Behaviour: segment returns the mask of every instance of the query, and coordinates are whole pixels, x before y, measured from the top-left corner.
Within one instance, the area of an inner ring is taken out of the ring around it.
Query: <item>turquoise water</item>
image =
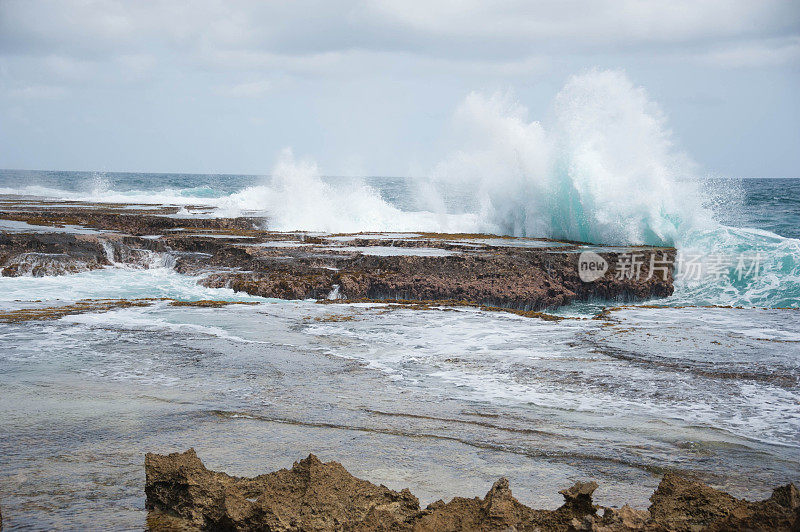
[[[51,171],[0,170],[0,193],[35,193],[49,192],[52,197],[84,194],[87,199],[93,194],[99,199],[113,191],[130,194],[132,198],[146,195],[153,201],[166,192],[176,192],[185,198],[222,198],[265,183],[270,177],[263,175],[146,173]],[[721,223],[732,227],[761,229],[788,238],[800,238],[800,178],[776,179],[737,179],[711,180],[707,182],[708,187],[719,192],[720,197],[713,199],[711,207]],[[404,210],[415,208],[413,181],[403,177],[366,177],[365,182],[377,190],[386,201]],[[474,208],[468,193],[454,185],[448,192],[446,199],[450,210],[457,212]],[[335,183],[349,178],[325,177],[330,182]]]
[[[672,181],[660,191],[633,190],[611,205],[603,193],[584,189],[568,172],[555,177],[553,186],[541,186],[533,206],[521,202],[529,196],[507,199],[518,184],[498,181],[495,188],[479,191],[463,183],[384,177],[349,178],[321,176],[313,169],[291,161],[277,167],[273,176],[122,173],[0,170],[0,194],[22,194],[65,200],[159,204],[209,204],[219,216],[256,215],[267,217],[270,228],[281,230],[360,231],[366,230],[403,231],[481,232],[578,240],[601,244],[641,244],[674,245],[680,252],[681,263],[700,262],[707,274],[678,276],[676,294],[665,303],[679,305],[723,305],[763,307],[796,307],[800,305],[800,179],[722,179],[702,181]],[[725,263],[722,273],[711,272],[715,262]],[[540,217],[533,219],[532,208],[544,209]],[[670,198],[658,199],[656,194],[666,194]]]
[[[264,300],[228,290],[206,288],[173,270],[165,253],[139,268],[114,265],[97,271],[50,277],[0,277],[0,309],[45,308],[85,298],[231,299],[255,303],[214,309],[173,306],[161,299],[148,306],[67,315],[58,319],[0,324],[0,506],[8,529],[141,529],[145,527],[143,454],[195,449],[210,468],[248,476],[279,469],[312,452],[326,460],[340,460],[353,474],[398,490],[408,486],[425,503],[456,496],[482,496],[499,476],[506,476],[521,502],[550,509],[561,503],[557,490],[579,481],[597,480],[599,504],[644,508],[665,470],[685,472],[737,495],[759,500],[800,475],[800,180],[699,180],[689,157],[678,152],[662,112],[620,72],[594,71],[570,78],[546,119],[533,120],[517,102],[472,93],[458,112],[458,127],[467,142],[425,172],[425,178],[325,177],[314,162],[284,151],[264,176],[0,170],[0,200],[31,197],[67,201],[178,206],[176,216],[260,216],[268,229],[337,232],[471,232],[575,240],[611,246],[670,245],[679,249],[673,297],[614,309],[598,319],[540,320],[470,308],[417,310],[370,304],[319,305],[311,301]],[[559,310],[583,318],[614,302],[598,301]]]
[[[752,307],[798,307],[798,204],[800,180],[717,181],[673,187],[676,198],[690,190],[702,195],[705,210],[664,212],[651,196],[630,195],[635,204],[616,209],[598,197],[582,204],[578,190],[563,182],[544,218],[534,219],[522,200],[500,205],[466,186],[436,184],[438,196],[417,180],[393,178],[324,178],[296,169],[279,177],[0,171],[0,193],[76,201],[209,204],[220,217],[257,213],[277,229],[368,230],[482,230],[499,233],[510,220],[527,236],[597,234],[597,243],[617,245],[616,235],[673,235],[681,254],[762,254],[763,272],[757,279],[728,276],[678,279],[674,296],[654,302],[676,308],[624,307],[601,320],[544,321],[466,308],[421,311],[366,304],[319,305],[309,301],[269,300],[197,285],[198,278],[177,273],[162,256],[142,268],[119,266],[64,276],[0,278],[0,310],[47,307],[87,298],[167,297],[255,302],[214,309],[175,307],[162,300],[150,306],[64,316],[56,320],[0,324],[0,463],[0,502],[8,529],[143,529],[145,524],[143,454],[195,448],[209,467],[248,476],[285,467],[312,451],[325,460],[338,460],[357,476],[398,489],[408,487],[426,503],[455,496],[483,496],[498,476],[508,476],[515,494],[524,504],[554,508],[561,502],[556,491],[577,481],[597,480],[599,504],[645,507],[664,470],[685,471],[741,497],[765,498],[775,486],[800,479],[800,330],[797,310]],[[610,302],[600,301],[560,311],[587,316]],[[645,212],[629,232],[625,215]],[[696,305],[741,305],[746,308],[704,308]],[[582,223],[567,223],[579,211]]]

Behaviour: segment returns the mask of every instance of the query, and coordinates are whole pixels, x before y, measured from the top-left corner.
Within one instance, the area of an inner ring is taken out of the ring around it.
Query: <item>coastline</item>
[[[346,1],[0,0],[0,532],[64,530],[434,532],[800,532],[800,51],[800,0],[695,2],[577,0],[566,2]]]
[[[3,276],[39,276],[81,272],[113,265],[144,267],[160,259],[181,274],[203,275],[202,285],[212,288],[228,288],[256,296],[281,299],[388,300],[452,303],[524,311],[539,311],[585,300],[636,301],[673,294],[674,249],[643,246],[599,246],[570,242],[476,234],[367,233],[337,234],[269,231],[261,228],[269,221],[251,218],[183,218],[170,208],[152,209],[145,214],[130,214],[135,205],[62,204],[7,200],[0,208],[0,222],[6,225],[0,243],[0,264]],[[606,262],[605,274],[587,283],[580,279],[578,259],[586,251]],[[635,253],[642,256],[635,275],[619,275],[624,257]],[[651,271],[651,258],[659,260],[661,271]]]
[[[665,472],[687,475],[749,500],[766,499],[773,487],[797,478],[791,448],[757,440],[712,412],[721,406],[740,411],[742,398],[728,396],[741,381],[793,389],[793,368],[774,365],[769,373],[691,360],[696,350],[735,356],[725,341],[749,315],[747,309],[719,308],[713,312],[733,324],[716,334],[701,328],[700,308],[663,308],[654,303],[609,308],[594,319],[552,313],[552,301],[591,299],[604,290],[615,295],[615,305],[671,292],[672,285],[614,279],[616,257],[632,249],[480,235],[280,233],[253,228],[254,219],[180,218],[172,211],[131,214],[130,206],[47,205],[41,213],[30,202],[5,209],[0,219],[26,225],[8,226],[3,232],[4,300],[0,323],[10,348],[2,363],[9,437],[1,451],[9,460],[9,474],[0,479],[4,520],[11,525],[21,519],[43,528],[89,523],[99,516],[111,526],[130,527],[145,521],[143,454],[196,447],[212,468],[247,477],[286,466],[307,452],[339,460],[355,475],[398,490],[407,486],[424,505],[458,496],[482,497],[497,478],[507,476],[518,499],[525,505],[555,509],[562,503],[557,490],[585,480],[599,483],[596,499],[602,506],[646,509]],[[609,261],[608,279],[581,293],[576,258],[588,247]],[[482,279],[480,283],[461,285],[460,300],[444,289],[458,276]],[[741,345],[748,352],[766,352],[781,344],[756,339]],[[786,323],[793,311],[763,310],[765,322]],[[518,282],[527,289],[519,299],[508,290]],[[776,438],[791,438],[790,428],[776,427]],[[698,409],[711,393],[710,413]],[[655,351],[669,341],[671,353]],[[550,288],[537,284],[546,275]]]

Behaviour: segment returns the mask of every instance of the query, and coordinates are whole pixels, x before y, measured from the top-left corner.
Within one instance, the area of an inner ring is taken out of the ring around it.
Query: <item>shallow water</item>
[[[36,225],[21,221],[9,220],[4,219],[0,221],[0,232],[13,233],[50,233],[73,234],[100,234],[98,230],[87,228],[81,226],[68,224],[60,226],[54,226]],[[104,231],[107,232],[114,232],[112,231]]]
[[[800,243],[796,229],[798,180],[741,183],[743,192],[714,212],[725,225],[694,234],[680,252],[763,253],[765,270],[760,280],[744,283],[731,278],[678,282],[674,296],[653,303],[670,307],[631,306],[615,310],[603,319],[589,319],[611,302],[587,301],[556,310],[571,319],[553,322],[464,308],[410,309],[391,306],[268,300],[198,285],[199,277],[179,275],[155,258],[149,269],[116,267],[57,277],[0,278],[0,310],[62,305],[82,299],[125,298],[223,299],[258,303],[213,309],[170,306],[165,300],[150,306],[71,315],[52,321],[0,323],[0,459],[0,503],[7,528],[90,528],[101,522],[116,529],[144,527],[143,453],[181,451],[193,446],[209,467],[248,476],[287,466],[311,452],[343,463],[353,474],[396,489],[408,487],[426,503],[455,495],[482,496],[499,476],[507,476],[518,499],[538,507],[555,507],[561,502],[557,491],[578,480],[597,479],[599,504],[645,506],[664,469],[686,471],[738,496],[762,498],[775,486],[800,479],[800,322],[797,310],[774,308],[800,306]],[[1,171],[1,191],[67,199],[215,205],[219,210],[204,215],[247,214],[246,192],[266,180],[255,176],[185,176],[15,172]],[[439,222],[439,218],[415,218],[411,184],[402,180],[368,179],[395,211],[380,212],[386,230],[422,231],[415,221]],[[353,239],[417,238],[421,232],[335,236],[335,250],[392,253],[454,253],[432,248],[346,245]],[[469,222],[469,194],[448,198],[448,221]],[[507,239],[466,239],[448,241],[463,246],[503,245]],[[300,222],[297,235],[327,236]],[[296,246],[301,242],[244,243],[270,247]],[[629,250],[601,241],[595,251]],[[0,231],[36,230],[8,223]],[[372,212],[363,211],[355,222],[366,225]],[[700,305],[742,306],[747,308],[704,308]],[[546,245],[528,238],[531,248]],[[449,226],[453,232],[471,227]]]
[[[596,497],[601,504],[646,506],[663,468],[689,470],[737,495],[762,498],[775,485],[800,477],[797,349],[800,333],[794,311],[759,311],[757,331],[752,326],[755,311],[732,309],[624,309],[612,314],[611,321],[585,320],[544,321],[469,309],[410,310],[387,305],[337,304],[263,300],[258,305],[205,309],[169,306],[165,301],[146,307],[67,316],[58,320],[0,325],[0,388],[4,389],[1,492],[6,526],[77,527],[103,522],[115,527],[138,528],[144,525],[143,453],[180,451],[193,446],[209,467],[247,476],[288,466],[311,451],[325,460],[339,460],[355,475],[398,489],[408,487],[426,503],[456,495],[483,495],[498,476],[508,476],[515,494],[525,503],[551,507],[559,505],[558,490],[577,480],[596,479],[601,485]],[[243,299],[229,291],[203,288],[169,270],[108,270],[49,279],[51,290],[31,291],[31,279],[0,279],[6,309],[23,292],[45,301],[25,306],[57,304],[53,297],[124,297],[150,283],[152,295],[194,299]],[[723,372],[717,361],[735,361]]]

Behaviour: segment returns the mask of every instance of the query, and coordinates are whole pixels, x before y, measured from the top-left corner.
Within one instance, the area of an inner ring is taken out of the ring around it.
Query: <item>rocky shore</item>
[[[651,497],[648,510],[638,510],[630,507],[608,508],[593,504],[592,495],[597,486],[595,482],[579,483],[561,491],[565,503],[556,510],[536,510],[522,504],[513,497],[508,481],[502,478],[494,484],[483,499],[456,497],[449,502],[437,501],[422,509],[417,498],[407,488],[399,492],[353,477],[337,462],[321,462],[314,454],[296,463],[290,468],[251,478],[240,478],[206,469],[192,448],[185,452],[162,455],[147,453],[145,460],[148,527],[153,530],[195,529],[202,530],[329,530],[394,531],[517,530],[566,531],[575,530],[612,531],[655,531],[800,530],[800,494],[794,484],[776,488],[770,498],[756,503],[738,499],[705,484],[667,473]]]
[[[331,234],[267,231],[268,220],[256,218],[213,218],[190,211],[178,216],[175,209],[118,205],[67,204],[17,200],[0,202],[0,264],[2,276],[38,276],[74,273],[116,264],[132,267],[170,266],[181,273],[200,277],[201,284],[213,288],[226,287],[253,295],[285,299],[392,300],[459,303],[535,312],[577,301],[597,299],[629,301],[668,296],[673,292],[671,266],[676,254],[672,248],[603,248],[577,243],[468,234]],[[578,270],[579,255],[584,251],[594,251],[608,265],[605,274],[590,283],[581,280]],[[650,273],[651,258],[669,266]],[[637,257],[634,268],[624,265],[634,253]]]
[[[206,469],[195,454],[147,455],[145,491],[150,529],[381,530],[797,530],[798,494],[793,485],[764,490],[798,478],[791,446],[760,442],[725,422],[750,403],[738,384],[791,390],[796,382],[790,343],[750,339],[731,346],[729,339],[743,321],[732,309],[720,310],[720,330],[704,328],[705,313],[688,309],[652,310],[652,305],[610,309],[595,320],[559,317],[548,310],[573,301],[647,299],[672,294],[673,248],[601,247],[582,243],[476,234],[377,233],[337,234],[269,230],[269,220],[255,217],[219,218],[202,209],[124,205],[97,205],[0,198],[0,273],[8,290],[0,317],[4,330],[4,367],[7,470],[2,488],[5,525],[47,529],[104,526],[117,529],[143,527],[141,455],[164,446],[165,437],[179,448],[202,447],[214,463],[236,464],[240,471],[260,471],[259,455],[290,464],[292,449],[325,448],[359,476],[414,490],[395,491],[354,477],[341,465],[309,456],[289,469],[245,479]],[[589,251],[604,262],[604,272],[588,281],[579,274],[579,257]],[[779,444],[789,439],[781,413],[748,418],[780,425],[769,436]],[[507,474],[522,505],[502,478],[483,497],[427,502],[457,494],[483,494],[498,476]],[[205,289],[195,283],[262,296],[315,301],[276,302]],[[462,305],[564,322],[521,320],[490,312],[452,311]],[[791,317],[761,310],[758,319],[783,331]],[[697,403],[714,414],[699,423],[689,410]],[[328,306],[314,303],[380,301],[384,304]],[[640,256],[636,271],[622,274],[632,255]],[[777,353],[779,362],[765,369],[759,361]],[[697,481],[709,483],[758,503],[736,498]],[[769,407],[785,412],[792,404],[783,400]],[[662,263],[660,271],[650,271],[653,257]],[[514,400],[493,401],[499,392]],[[666,471],[691,472],[689,479]],[[29,279],[68,274],[60,279]]]

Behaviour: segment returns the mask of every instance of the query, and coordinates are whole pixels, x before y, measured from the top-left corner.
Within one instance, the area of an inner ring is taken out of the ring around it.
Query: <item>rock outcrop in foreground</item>
[[[438,501],[421,510],[417,498],[406,489],[399,492],[353,477],[337,462],[323,463],[312,454],[292,467],[253,478],[239,478],[206,469],[192,448],[185,452],[162,455],[148,453],[145,460],[148,526],[155,530],[196,529],[232,530],[351,530],[356,531],[531,530],[584,530],[607,531],[640,530],[653,531],[800,530],[800,494],[794,484],[775,489],[771,498],[757,503],[741,500],[703,484],[671,474],[666,475],[652,496],[650,510],[636,510],[626,506],[619,509],[604,508],[592,503],[592,494],[598,485],[593,482],[580,483],[560,492],[565,497],[565,504],[556,510],[534,510],[522,504],[513,497],[506,479],[498,480],[483,499],[455,498],[448,503]]]

